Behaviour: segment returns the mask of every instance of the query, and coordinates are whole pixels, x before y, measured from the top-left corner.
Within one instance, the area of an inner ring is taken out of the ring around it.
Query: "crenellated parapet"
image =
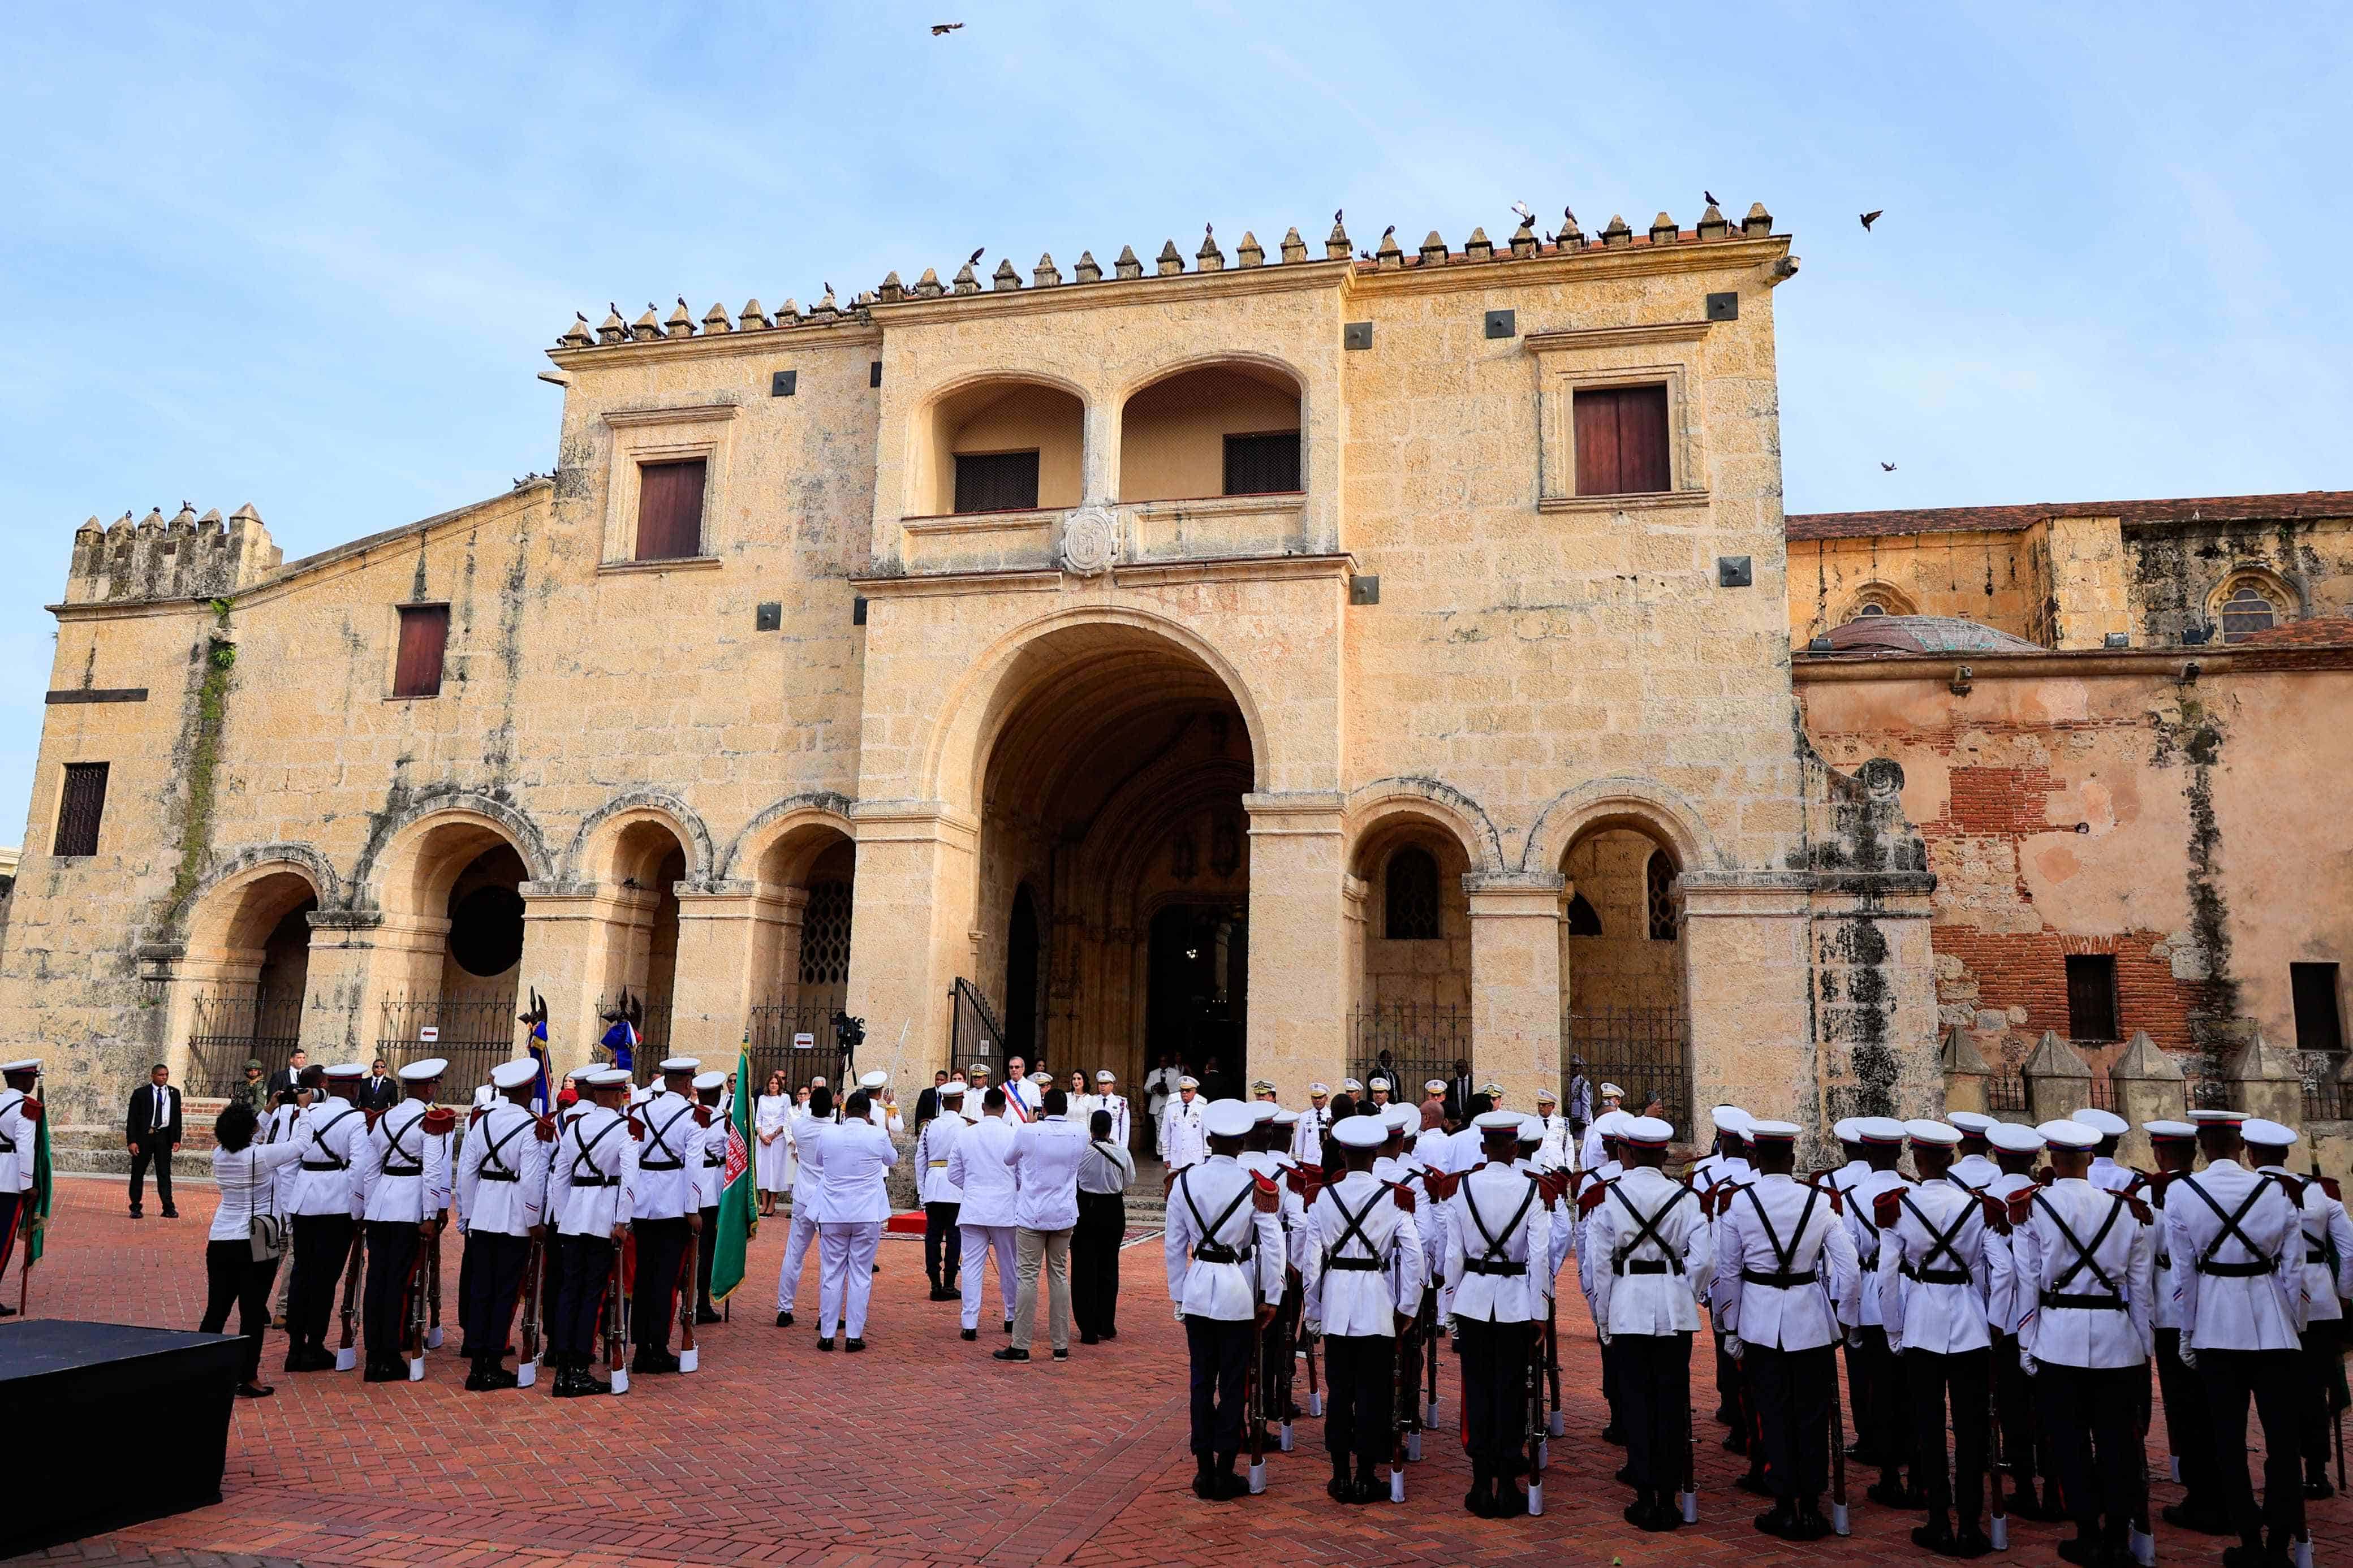
[[[65,604],[211,598],[229,595],[276,570],[283,557],[253,506],[246,503],[225,520],[216,508],[200,515],[185,501],[178,512],[167,520],[157,508],[135,521],[128,511],[109,526],[92,517],[76,531]]]

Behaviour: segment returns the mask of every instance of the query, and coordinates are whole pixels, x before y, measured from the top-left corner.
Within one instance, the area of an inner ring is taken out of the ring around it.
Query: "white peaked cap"
[[[1245,1137],[1257,1123],[1249,1103],[1235,1100],[1222,1100],[1211,1103],[1207,1109],[1204,1119],[1205,1131],[1211,1136],[1224,1138]]]
[[[1743,1138],[1746,1137],[1755,1119],[1744,1110],[1736,1106],[1728,1104],[1714,1107],[1711,1112],[1712,1122],[1716,1131]]]
[[[1482,1113],[1474,1119],[1473,1124],[1482,1134],[1503,1131],[1510,1132],[1516,1138],[1520,1128],[1520,1113],[1498,1110]]]
[[[1752,1123],[1750,1137],[1757,1142],[1792,1142],[1799,1135],[1800,1129],[1793,1122],[1775,1120],[1760,1120]]]
[[[501,1063],[491,1070],[491,1081],[497,1089],[503,1090],[522,1088],[532,1084],[538,1076],[538,1063],[526,1058]]]
[[[727,1077],[723,1071],[712,1070],[698,1074],[691,1084],[698,1090],[723,1088]]]
[[[324,1068],[324,1077],[329,1079],[356,1079],[365,1076],[366,1068],[364,1065],[356,1062],[347,1062],[332,1065]]]
[[[1328,1097],[1330,1091],[1327,1085],[1322,1082],[1318,1081],[1310,1083],[1309,1089],[1310,1097]]]
[[[1343,1083],[1343,1089],[1352,1094],[1363,1091],[1365,1086],[1357,1079],[1352,1077],[1344,1079]]]
[[[1905,1135],[1913,1143],[1946,1147],[1957,1146],[1962,1139],[1958,1128],[1929,1119],[1915,1119],[1904,1122]]]
[[[1542,1119],[1531,1114],[1522,1114],[1519,1122],[1519,1136],[1521,1142],[1542,1142],[1545,1133]],[[1638,1121],[1643,1119],[1636,1118]]]
[[[1891,1117],[1873,1116],[1857,1119],[1856,1131],[1859,1140],[1865,1142],[1883,1144],[1900,1143],[1905,1136],[1905,1123]]]
[[[1946,1121],[1969,1138],[1983,1138],[1997,1122],[1997,1119],[1981,1112],[1959,1110],[1948,1112]]]
[[[2094,1107],[2072,1111],[2070,1119],[2081,1124],[2093,1128],[2104,1137],[2121,1137],[2129,1131],[2129,1124],[2122,1118],[2110,1111]]]
[[[2094,1129],[2072,1120],[2062,1119],[2042,1122],[2035,1130],[2048,1145],[2055,1149],[2087,1151],[2096,1146],[2102,1135]]]
[[[883,1087],[889,1082],[889,1074],[881,1069],[874,1069],[861,1076],[859,1081],[860,1087],[866,1089],[876,1089]]]
[[[1179,1077],[1178,1085],[1180,1089],[1198,1089],[1199,1085],[1198,1079],[1187,1075]]]
[[[2143,1130],[2154,1140],[2173,1140],[2177,1141],[2194,1140],[2197,1134],[2197,1128],[2189,1122],[2171,1120],[2159,1120],[2143,1122]]]
[[[1280,1109],[1279,1105],[1270,1100],[1248,1102],[1253,1124],[1271,1122],[1275,1118]]]
[[[429,1058],[407,1064],[399,1069],[398,1076],[403,1082],[421,1082],[444,1076],[448,1068],[447,1059],[438,1058]]]
[[[1630,1119],[1621,1135],[1626,1141],[1651,1147],[1662,1147],[1672,1142],[1674,1130],[1670,1122],[1662,1119],[1639,1116]]]
[[[1344,1147],[1362,1150],[1377,1149],[1387,1141],[1388,1128],[1384,1118],[1360,1114],[1343,1119],[1332,1125],[1332,1135]]]
[[[939,1099],[960,1099],[965,1096],[967,1086],[953,1079],[948,1083],[938,1087],[935,1093]]]
[[[1833,1137],[1841,1143],[1852,1143],[1861,1142],[1859,1118],[1843,1118],[1834,1122],[1832,1128]]]
[[[0,1073],[12,1074],[37,1072],[41,1065],[41,1058],[26,1058],[0,1064]]]
[[[700,1058],[690,1057],[674,1057],[663,1060],[659,1065],[659,1070],[665,1075],[699,1072],[701,1067]]]
[[[1275,1125],[1282,1127],[1293,1127],[1298,1123],[1300,1117],[1297,1111],[1286,1109],[1278,1109],[1271,1119]]]
[[[1615,1083],[1605,1081],[1599,1087],[1599,1094],[1604,1098],[1623,1098],[1625,1090]]]
[[[1107,1068],[1098,1069],[1095,1078],[1096,1081],[1100,1083],[1110,1083],[1117,1081],[1115,1073]]]
[[[1987,1131],[1987,1137],[1995,1148],[2011,1152],[2030,1152],[2042,1151],[2045,1141],[2035,1128],[2015,1122],[1999,1121]]]
[[[1418,1109],[1409,1105],[1394,1104],[1383,1109],[1380,1116],[1392,1131],[1418,1131],[1420,1125],[1420,1114]]]
[[[593,1089],[609,1089],[628,1086],[632,1081],[629,1073],[617,1068],[606,1067],[587,1070],[577,1075],[578,1081]]]
[[[2269,1148],[2284,1148],[2297,1142],[2298,1133],[2284,1124],[2264,1119],[2250,1119],[2242,1125],[2241,1133],[2243,1142]]]

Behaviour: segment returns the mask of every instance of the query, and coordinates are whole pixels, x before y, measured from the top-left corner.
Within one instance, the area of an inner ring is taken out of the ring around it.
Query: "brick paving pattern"
[[[1907,1536],[1918,1521],[1864,1502],[1856,1472],[1853,1537],[1799,1546],[1757,1534],[1748,1521],[1763,1503],[1730,1487],[1741,1462],[1717,1447],[1710,1367],[1696,1356],[1701,1523],[1667,1535],[1642,1535],[1619,1517],[1630,1495],[1609,1479],[1624,1451],[1601,1443],[1597,1362],[1581,1301],[1563,1280],[1565,1439],[1553,1443],[1545,1516],[1494,1522],[1461,1510],[1469,1473],[1456,1445],[1434,1437],[1409,1473],[1409,1504],[1339,1508],[1324,1498],[1321,1422],[1299,1425],[1299,1452],[1271,1455],[1266,1495],[1205,1506],[1189,1492],[1183,1339],[1167,1305],[1156,1237],[1126,1252],[1119,1340],[1073,1350],[1071,1363],[1005,1366],[987,1357],[1003,1341],[988,1318],[977,1344],[955,1337],[955,1307],[927,1301],[917,1245],[886,1243],[864,1356],[818,1353],[811,1327],[773,1328],[772,1283],[787,1227],[764,1226],[733,1322],[703,1330],[702,1373],[637,1380],[625,1398],[553,1402],[540,1391],[468,1395],[452,1339],[420,1384],[363,1385],[356,1374],[282,1374],[283,1335],[271,1333],[263,1363],[278,1397],[236,1406],[223,1504],[58,1547],[20,1561],[229,1565],[293,1563],[464,1568],[491,1563],[791,1564],[822,1568],[1222,1563],[1501,1565],[1928,1562]],[[201,1316],[209,1186],[188,1185],[178,1222],[128,1219],[117,1181],[65,1180],[50,1258],[35,1272],[34,1313],[188,1328]],[[2066,1527],[2011,1520],[2011,1551],[1984,1561],[2052,1563]],[[2318,1558],[2329,1562],[2348,1544],[2353,1510],[2337,1500],[2310,1506]],[[2159,1530],[2160,1563],[2218,1562],[2221,1542]],[[2172,1502],[2161,1417],[2151,1440],[2153,1503]],[[1460,1412],[1451,1362],[1440,1383],[1444,1421]],[[814,1248],[801,1304],[816,1302]]]

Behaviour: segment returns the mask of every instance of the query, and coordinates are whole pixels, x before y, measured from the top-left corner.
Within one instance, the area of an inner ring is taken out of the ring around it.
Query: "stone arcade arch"
[[[382,1056],[393,1067],[422,1056],[441,1056],[451,1063],[444,1096],[457,1100],[486,1078],[490,1068],[515,1053],[526,921],[525,893],[535,847],[490,814],[461,808],[427,815],[391,836],[373,862],[380,921],[366,935],[375,953],[364,984],[345,989],[355,1054]],[[332,921],[321,931],[321,941],[348,947],[364,928]]]
[[[292,857],[274,856],[243,863],[197,896],[190,909],[186,950],[174,966],[182,1005],[174,1008],[171,1042],[183,1049],[165,1053],[185,1092],[200,1095],[227,1094],[242,1082],[245,1061],[258,1058],[269,1072],[281,1068],[300,1040],[310,969],[310,916],[322,902],[323,868]]]
[[[1630,1110],[1656,1096],[1678,1129],[1693,1126],[1693,1075],[1686,951],[1679,882],[1684,865],[1663,824],[1638,807],[1594,814],[1580,821],[1561,856],[1561,1037],[1564,1078],[1573,1058],[1582,1058],[1592,1082],[1614,1081],[1626,1090]]]

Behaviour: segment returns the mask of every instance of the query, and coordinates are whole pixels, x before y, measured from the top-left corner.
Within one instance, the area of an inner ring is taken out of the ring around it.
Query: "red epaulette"
[[[635,1117],[628,1117],[628,1121],[629,1135],[633,1142],[642,1142],[647,1134],[644,1123]]]
[[[2013,1226],[2025,1223],[2031,1216],[2034,1198],[2037,1194],[2037,1188],[2030,1187],[2013,1194],[2008,1200],[2008,1211],[2010,1222]]]
[[[1902,1210],[1902,1194],[1906,1189],[1892,1188],[1879,1194],[1873,1202],[1873,1215],[1874,1224],[1882,1228],[1894,1224],[1900,1216]]]
[[[454,1130],[457,1124],[456,1113],[449,1107],[436,1105],[429,1108],[419,1120],[424,1133],[435,1136],[444,1135]]]
[[[2336,1178],[2324,1175],[2320,1175],[2316,1178],[2325,1194],[2332,1200],[2342,1201],[2341,1185]]]
[[[555,1118],[551,1115],[542,1115],[534,1118],[534,1135],[539,1142],[553,1142],[558,1139],[560,1130]]]
[[[1981,1194],[1980,1197],[1984,1207],[1985,1225],[2001,1234],[2008,1234],[2010,1228],[2010,1210],[2007,1202],[1989,1194]]]
[[[706,1129],[712,1125],[714,1120],[713,1108],[697,1103],[692,1109],[692,1114],[697,1127]]]
[[[1597,1181],[1588,1186],[1578,1199],[1578,1208],[1581,1215],[1588,1215],[1606,1202],[1608,1183]]]
[[[1416,1211],[1416,1196],[1412,1189],[1403,1183],[1391,1184],[1392,1199],[1396,1206],[1402,1212],[1410,1214]]]

